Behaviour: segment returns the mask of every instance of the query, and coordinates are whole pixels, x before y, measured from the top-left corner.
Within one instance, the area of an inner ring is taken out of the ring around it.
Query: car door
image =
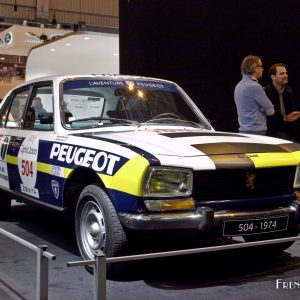
[[[16,91],[7,99],[8,103],[2,107],[1,113],[1,139],[0,143],[2,152],[0,169],[2,177],[1,187],[11,190],[16,194],[38,202],[50,202],[54,195],[49,190],[48,186],[43,183],[43,172],[39,172],[38,164],[39,158],[42,154],[41,148],[53,134],[53,97],[52,84],[48,82],[46,83],[33,84]],[[35,110],[35,103],[33,99],[38,97],[41,98],[46,107],[43,115],[36,115]]]
[[[55,176],[56,173],[53,166],[49,162],[49,158],[46,154],[51,147],[55,138],[54,127],[54,117],[53,88],[51,83],[33,86],[29,101],[29,111],[34,111],[34,120],[28,121],[28,129],[32,133],[30,137],[23,142],[23,150],[31,149],[32,153],[19,153],[19,164],[24,172],[25,172],[24,179],[28,178],[32,181],[29,186],[37,189],[39,201],[52,205],[61,207],[62,205],[62,185],[63,177]],[[33,161],[33,174],[31,177],[31,161]],[[28,160],[30,165],[27,168],[27,157],[29,156],[33,158]],[[29,177],[25,176],[29,173]]]
[[[20,178],[18,168],[18,162],[17,158],[20,147],[24,139],[22,132],[24,121],[25,108],[30,90],[30,85],[19,89],[14,92],[6,99],[4,104],[1,109],[1,138],[0,143],[1,147],[0,176],[1,177],[0,184],[1,187],[20,194]]]

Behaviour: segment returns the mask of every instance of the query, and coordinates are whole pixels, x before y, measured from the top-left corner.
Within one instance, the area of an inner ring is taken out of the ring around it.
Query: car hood
[[[137,147],[156,155],[196,156],[203,155],[222,155],[227,154],[260,153],[265,153],[283,151],[287,151],[287,148],[297,148],[297,144],[284,140],[265,136],[241,134],[225,132],[221,132],[205,130],[194,130],[178,129],[174,130],[162,129],[139,129],[135,131],[111,132],[105,134],[101,133],[93,133],[93,138],[105,139],[127,147]],[[89,134],[85,134],[87,137]]]
[[[285,140],[264,136],[242,134],[195,129],[153,129],[141,128],[134,131],[129,131],[109,133],[93,133],[93,138],[109,141],[116,144],[130,149],[140,154],[145,153],[155,156],[162,164],[190,167],[200,169],[206,168],[210,169],[218,166],[224,168],[239,166],[252,167],[254,163],[256,167],[262,167],[286,165],[295,165],[300,163],[300,145]]]

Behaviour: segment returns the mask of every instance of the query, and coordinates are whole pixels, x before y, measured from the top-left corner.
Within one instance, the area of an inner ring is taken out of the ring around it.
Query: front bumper
[[[121,222],[126,228],[136,230],[149,230],[172,229],[196,229],[203,232],[209,232],[215,229],[222,224],[222,221],[255,218],[260,218],[274,216],[289,216],[289,225],[298,225],[300,222],[300,201],[293,201],[289,206],[270,209],[258,210],[221,210],[215,211],[211,208],[207,207],[200,207],[194,212],[177,212],[141,214],[124,213],[120,213],[119,216]]]

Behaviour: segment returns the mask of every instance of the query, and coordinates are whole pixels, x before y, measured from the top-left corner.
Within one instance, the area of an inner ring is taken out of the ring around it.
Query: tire
[[[116,212],[107,194],[97,185],[89,185],[84,188],[80,194],[78,200],[75,213],[75,231],[78,248],[81,255],[84,260],[90,260],[95,258],[94,254],[96,250],[100,250],[104,252],[107,257],[113,257],[126,253],[127,238]],[[113,267],[117,266],[120,263],[116,263],[109,266],[107,264],[107,271],[109,268],[112,274],[113,272]],[[93,273],[93,267],[87,265],[86,268],[90,273]]]
[[[6,195],[7,194],[3,194],[1,195],[0,196],[0,219],[5,220],[3,219],[8,219],[10,215],[11,207],[11,198]]]

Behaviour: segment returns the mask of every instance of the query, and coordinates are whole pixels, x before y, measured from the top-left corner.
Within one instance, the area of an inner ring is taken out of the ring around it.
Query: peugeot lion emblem
[[[247,189],[252,190],[254,189],[255,185],[256,177],[255,173],[251,172],[247,172],[246,175],[245,185]]]
[[[57,200],[59,196],[59,183],[55,180],[51,180],[52,190],[54,195]]]

